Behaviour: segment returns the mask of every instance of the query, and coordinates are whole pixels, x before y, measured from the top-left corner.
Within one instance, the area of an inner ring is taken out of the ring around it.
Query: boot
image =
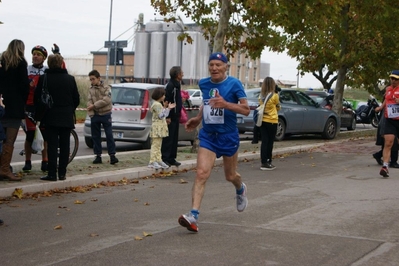
[[[22,178],[15,176],[10,170],[10,163],[11,161],[14,148],[12,145],[5,143],[3,146],[0,162],[0,179],[6,179],[10,181],[20,181],[23,179]]]

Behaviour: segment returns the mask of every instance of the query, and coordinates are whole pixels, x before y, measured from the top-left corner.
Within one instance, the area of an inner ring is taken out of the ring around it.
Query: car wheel
[[[91,137],[85,137],[85,143],[87,147],[92,149],[93,147],[93,142]]]
[[[348,128],[347,126],[347,130],[355,130],[356,128],[356,118],[354,117],[353,116],[351,120],[351,124]]]
[[[327,139],[331,139],[335,138],[335,137],[337,133],[337,122],[333,118],[329,118],[326,123],[324,130],[322,134],[322,138]]]
[[[275,140],[279,141],[283,140],[285,135],[286,129],[286,125],[284,121],[282,120],[284,119],[279,118],[278,121],[277,129],[275,137]]]
[[[142,143],[143,150],[144,149],[150,149],[151,147],[151,140],[150,136],[148,136],[146,141]]]

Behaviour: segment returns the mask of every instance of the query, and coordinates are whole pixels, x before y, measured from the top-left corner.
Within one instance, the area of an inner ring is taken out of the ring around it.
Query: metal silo
[[[182,32],[184,28],[183,24],[180,22],[164,22],[162,25],[162,30],[165,31],[177,31]]]
[[[134,68],[134,75],[137,81],[141,82],[145,82],[148,77],[149,73],[149,64],[150,46],[151,36],[149,33],[143,32],[136,32],[135,35],[135,45]]]
[[[170,79],[169,71],[171,67],[176,66],[181,66],[182,45],[182,41],[179,41],[178,38],[180,32],[176,32],[171,31],[167,32],[166,43],[166,50],[165,69],[164,76],[166,79]]]
[[[198,49],[197,49],[199,37],[199,32],[198,32],[191,31],[187,32],[191,37],[193,41],[191,44],[186,41],[183,41],[182,48],[182,63],[181,65],[184,72],[184,80],[186,80],[188,84],[193,84],[196,79],[196,71],[197,65],[196,67],[197,55]]]
[[[164,84],[165,65],[166,49],[166,32],[152,32],[151,35],[150,56],[149,77],[152,83]]]
[[[196,78],[199,79],[209,76],[208,65],[208,61],[210,53],[210,49],[209,45],[210,45],[209,41],[206,40],[204,36],[200,33],[198,38],[197,51],[196,72]]]
[[[162,31],[163,23],[159,21],[152,21],[148,22],[145,26],[145,31],[147,32],[151,32]]]

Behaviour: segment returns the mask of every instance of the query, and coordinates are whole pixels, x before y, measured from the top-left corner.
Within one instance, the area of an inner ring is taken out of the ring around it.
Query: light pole
[[[110,43],[111,39],[111,32],[112,20],[112,16],[113,0],[111,0],[110,8],[110,12],[109,29],[108,40]],[[110,51],[110,47],[108,47],[107,55],[106,70],[106,83],[108,84],[109,69]],[[114,67],[116,67],[115,65]]]

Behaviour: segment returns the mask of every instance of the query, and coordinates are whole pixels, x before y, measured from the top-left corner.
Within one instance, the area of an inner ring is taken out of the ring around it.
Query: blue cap
[[[219,60],[225,63],[229,62],[228,61],[226,55],[222,54],[224,53],[217,52],[216,53],[212,53],[209,58],[208,63],[212,60]]]
[[[390,75],[389,77],[393,77],[397,79],[399,79],[399,70],[393,70]]]

